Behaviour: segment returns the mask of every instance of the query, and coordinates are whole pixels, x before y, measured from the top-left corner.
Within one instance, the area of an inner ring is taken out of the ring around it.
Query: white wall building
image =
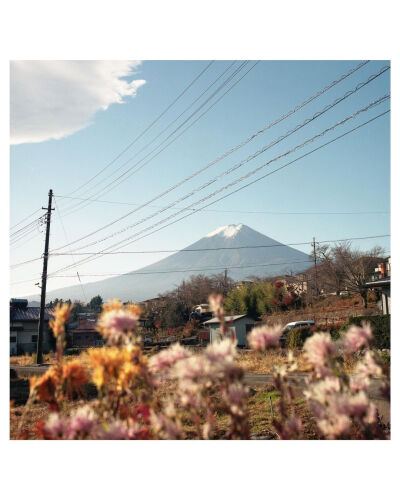
[[[255,325],[255,321],[247,315],[235,315],[233,316],[225,316],[226,325],[229,330],[237,341],[237,345],[240,347],[247,347],[247,336],[254,327]],[[209,328],[210,332],[210,343],[221,341],[220,320],[217,318],[213,318],[203,323],[205,327]]]

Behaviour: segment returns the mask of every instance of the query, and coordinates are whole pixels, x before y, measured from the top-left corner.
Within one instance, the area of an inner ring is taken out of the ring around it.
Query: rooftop
[[[229,316],[225,316],[225,322],[227,323],[234,322],[238,320],[247,316],[248,315],[233,315]],[[219,324],[220,322],[221,321],[217,318],[213,318],[203,323],[204,325],[209,324]]]
[[[40,307],[27,307],[23,308],[15,307],[10,307],[10,321],[38,321],[39,317]],[[53,316],[53,309],[46,307],[45,310],[45,314],[44,319],[47,320],[51,319]]]

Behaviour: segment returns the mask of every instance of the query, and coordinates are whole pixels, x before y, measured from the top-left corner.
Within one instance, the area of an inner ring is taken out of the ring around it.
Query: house
[[[225,316],[226,325],[237,341],[237,345],[240,347],[247,347],[247,337],[248,333],[252,330],[255,324],[255,321],[247,315],[236,315],[232,316]],[[204,326],[209,328],[210,332],[210,343],[218,342],[220,339],[220,320],[217,318],[212,318],[204,323]]]
[[[24,299],[10,299],[10,354],[13,355],[25,353],[32,353],[36,352],[37,344],[39,317],[40,307],[28,307],[28,300]],[[54,309],[46,307],[45,312],[43,333],[42,348],[43,352],[48,352],[55,347],[55,342],[51,330],[49,330],[49,321],[52,317]]]
[[[87,317],[79,315],[78,318],[78,326],[75,328],[69,330],[69,336],[71,340],[71,345],[74,347],[102,346],[104,344],[104,340],[96,329],[96,317]]]
[[[391,257],[389,256],[385,261],[378,263],[374,273],[371,277],[369,281],[364,284],[365,288],[374,290],[380,295],[381,303],[381,309],[383,315],[391,315],[391,297],[390,292],[391,270]]]

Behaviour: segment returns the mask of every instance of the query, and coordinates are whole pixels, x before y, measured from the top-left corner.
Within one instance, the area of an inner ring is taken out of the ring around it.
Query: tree
[[[364,285],[373,273],[376,266],[383,258],[384,252],[382,247],[376,246],[368,251],[352,250],[350,243],[347,242],[335,247],[335,259],[338,265],[342,270],[344,274],[344,282],[347,289],[360,294],[363,300],[364,307],[367,308],[367,291]]]
[[[323,288],[326,291],[334,291],[337,295],[345,289],[352,292],[360,294],[363,300],[364,307],[367,308],[367,292],[364,286],[365,282],[368,281],[376,266],[382,259],[384,254],[384,250],[378,246],[366,251],[361,251],[357,249],[351,249],[351,242],[343,242],[330,247],[327,245],[318,245],[316,249],[318,261],[317,271],[318,277],[319,289]]]
[[[100,309],[103,303],[103,300],[101,296],[99,295],[97,295],[90,300],[89,304],[89,308],[94,311]]]

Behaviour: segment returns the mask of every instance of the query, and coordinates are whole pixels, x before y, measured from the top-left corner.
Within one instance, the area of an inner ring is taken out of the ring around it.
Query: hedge
[[[390,315],[385,315],[379,316],[368,316],[350,317],[345,323],[342,328],[342,330],[345,330],[351,325],[361,326],[361,322],[365,321],[370,323],[373,331],[373,339],[371,343],[371,346],[378,349],[390,349]]]
[[[301,349],[306,339],[313,334],[313,329],[308,326],[301,327],[295,328],[289,331],[286,343],[286,346],[292,349]]]

